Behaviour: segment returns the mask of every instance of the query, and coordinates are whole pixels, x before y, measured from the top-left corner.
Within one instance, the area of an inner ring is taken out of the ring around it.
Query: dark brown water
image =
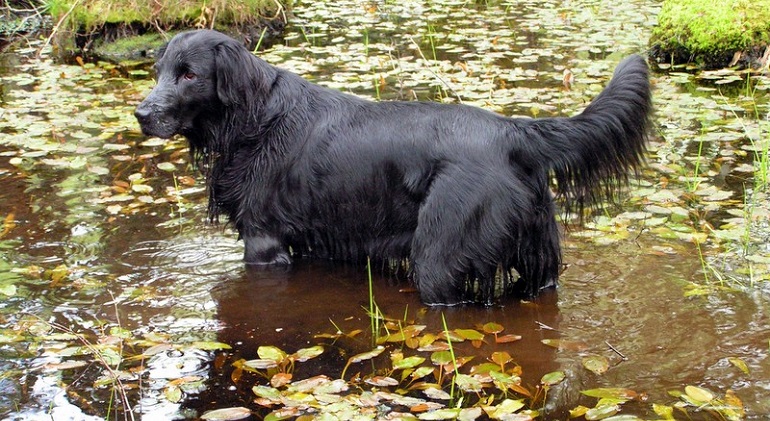
[[[194,418],[207,410],[237,406],[257,409],[251,387],[266,380],[254,375],[233,378],[233,361],[257,358],[257,347],[269,344],[290,352],[317,344],[327,347],[322,356],[296,366],[295,380],[320,374],[338,378],[350,356],[372,349],[368,334],[332,339],[318,335],[369,329],[367,269],[304,260],[288,271],[246,269],[240,261],[242,246],[228,227],[207,224],[202,180],[189,168],[184,141],[163,142],[141,138],[131,112],[152,84],[149,75],[102,64],[82,67],[56,64],[35,40],[4,55],[0,67],[0,218],[5,219],[0,241],[0,416],[11,420],[128,418],[125,407],[144,419]],[[753,173],[732,170],[752,162],[746,133],[769,140],[766,122],[732,114],[723,103],[746,105],[740,81],[729,84],[736,92],[725,100],[708,84],[680,74],[655,76],[659,131],[651,146],[650,166],[619,205],[590,220],[587,229],[573,228],[565,235],[565,269],[560,287],[529,302],[509,300],[496,307],[424,308],[406,281],[374,273],[375,302],[386,316],[426,326],[429,332],[457,329],[497,322],[522,340],[505,344],[486,343],[481,349],[458,343],[458,353],[483,360],[496,351],[507,351],[521,368],[523,383],[535,387],[546,372],[563,371],[567,378],[550,391],[544,419],[565,419],[568,409],[597,402],[579,392],[596,387],[625,387],[648,395],[648,401],[626,404],[622,413],[653,419],[652,403],[671,405],[679,400],[667,392],[700,385],[723,397],[730,389],[743,401],[748,419],[765,419],[770,413],[770,328],[767,279],[767,210],[743,201],[746,185],[751,197],[765,197],[754,186]],[[265,59],[334,88],[372,97],[462,101],[506,113],[536,116],[573,114],[601,89],[620,57],[642,51],[659,5],[653,2],[580,2],[569,7],[545,0],[472,6],[461,2],[365,5],[354,2],[297,5],[295,22],[284,42],[261,54]],[[93,356],[99,354],[125,375],[126,403],[99,382],[106,369]],[[601,376],[584,369],[582,358],[591,354],[607,357],[611,367]],[[182,377],[198,378],[174,400],[169,385]],[[766,81],[759,80],[757,98],[761,115],[767,115]],[[703,161],[698,188],[689,189],[698,154]],[[561,82],[565,67],[576,75],[576,85],[566,91]],[[173,349],[130,359],[158,343]],[[577,345],[556,348],[544,345],[542,339],[557,339]],[[233,349],[208,352],[206,344],[225,343]],[[366,375],[372,364],[360,364],[348,370]],[[742,372],[730,359],[744,361],[749,372]]]

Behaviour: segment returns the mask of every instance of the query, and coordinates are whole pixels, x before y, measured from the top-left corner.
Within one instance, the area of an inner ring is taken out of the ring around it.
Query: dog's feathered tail
[[[516,136],[522,143],[514,146],[513,159],[524,159],[530,168],[536,163],[553,173],[558,185],[559,195],[565,198],[565,212],[578,211],[581,216],[584,208],[594,206],[604,200],[611,200],[619,187],[627,182],[629,173],[637,170],[644,160],[652,106],[648,66],[642,57],[633,54],[619,64],[610,83],[581,114],[570,118],[556,118],[534,119],[519,127],[525,131]]]

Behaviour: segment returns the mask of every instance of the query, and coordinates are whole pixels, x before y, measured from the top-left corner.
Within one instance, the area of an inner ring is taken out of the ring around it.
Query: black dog
[[[350,261],[364,261],[368,258],[406,263],[425,304],[452,304],[472,300],[490,301],[501,289],[529,297],[556,283],[561,263],[559,231],[549,181],[553,174],[568,210],[579,210],[611,197],[643,161],[651,101],[647,64],[635,55],[620,63],[610,84],[581,114],[571,118],[512,119],[474,107],[421,102],[373,102],[312,84],[294,74],[267,64],[234,40],[218,32],[201,30],[176,35],[157,55],[157,85],[135,112],[144,134],[166,138],[182,133],[189,141],[192,156],[207,176],[210,217],[226,214],[245,242],[245,262],[258,265],[289,264],[292,256],[304,255]],[[520,275],[514,283],[511,268]]]

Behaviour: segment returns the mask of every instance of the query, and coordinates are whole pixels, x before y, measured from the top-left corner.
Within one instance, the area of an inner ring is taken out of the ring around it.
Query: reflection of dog
[[[145,134],[167,138],[177,133],[187,137],[194,157],[206,173],[210,196],[209,209],[213,220],[225,213],[245,242],[245,262],[252,264],[289,264],[291,254],[364,262],[368,255],[376,259],[410,259],[411,273],[425,304],[452,304],[472,299],[490,301],[495,293],[495,276],[501,268],[505,279],[512,268],[521,276],[510,289],[528,297],[556,283],[561,259],[554,202],[549,189],[549,175],[553,173],[568,207],[582,209],[612,195],[631,169],[636,169],[643,159],[651,98],[646,63],[637,55],[624,60],[618,67],[610,84],[580,115],[570,118],[513,119],[468,106],[418,102],[372,102],[315,85],[293,74],[265,63],[231,38],[216,32],[203,30],[179,34],[157,55],[157,85],[135,112]]]

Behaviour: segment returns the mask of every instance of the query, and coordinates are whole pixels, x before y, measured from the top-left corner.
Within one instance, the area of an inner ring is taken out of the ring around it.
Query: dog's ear
[[[262,98],[266,97],[267,93],[275,77],[276,71],[271,66],[257,58],[244,47],[235,41],[227,41],[216,45],[216,76],[217,94],[221,102],[226,106],[240,105],[253,106]]]

